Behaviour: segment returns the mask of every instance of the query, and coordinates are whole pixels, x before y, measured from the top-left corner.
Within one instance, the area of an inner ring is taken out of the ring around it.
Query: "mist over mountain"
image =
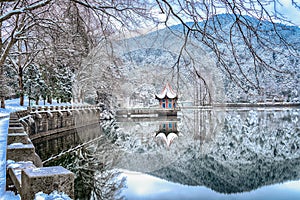
[[[300,81],[299,69],[300,31],[299,27],[283,25],[284,24],[274,24],[268,21],[263,21],[247,16],[242,16],[238,19],[244,22],[245,26],[235,26],[234,15],[225,14],[215,16],[213,20],[209,21],[207,27],[209,33],[220,39],[216,44],[221,52],[225,55],[225,63],[230,67],[229,71],[233,72],[237,75],[236,79],[239,79],[243,90],[235,84],[229,77],[227,72],[223,73],[225,91],[229,101],[285,101],[289,102],[298,101]],[[253,52],[248,48],[253,48],[269,67],[268,68],[262,63],[255,66],[252,58]],[[246,36],[251,45],[247,46],[241,38]],[[234,58],[229,55],[235,54],[240,63],[239,67],[236,63]],[[249,33],[247,27],[251,27],[255,30]],[[259,87],[255,90],[253,85],[249,84],[249,81]],[[212,58],[215,54],[210,51],[206,48]],[[237,29],[239,28],[243,31],[243,36]],[[231,42],[233,46],[227,47]],[[257,36],[253,34],[254,32]]]
[[[137,45],[133,50],[122,54],[123,67],[122,68],[126,79],[136,85],[135,89],[139,90],[139,83],[143,81],[143,89],[146,83],[150,87],[154,86],[157,92],[160,91],[166,81],[170,82],[181,95],[181,100],[195,102],[196,94],[196,90],[201,90],[200,93],[204,91],[201,81],[197,82],[194,72],[196,70],[200,72],[204,79],[210,81],[209,89],[212,90],[213,102],[285,102],[299,102],[300,74],[299,60],[300,40],[300,31],[299,27],[276,24],[266,21],[260,21],[248,16],[240,17],[248,25],[255,28],[259,38],[250,34],[248,36],[252,44],[252,48],[256,50],[270,68],[260,65],[255,66],[251,53],[246,45],[241,39],[241,34],[235,29],[233,16],[228,14],[222,14],[216,16],[206,24],[202,21],[197,26],[207,26],[206,34],[210,34],[217,39],[214,44],[224,56],[224,61],[228,68],[228,72],[218,62],[215,52],[201,42],[201,33],[195,33],[189,37],[189,41],[193,48],[186,47],[187,51],[192,52],[197,58],[184,54],[179,57],[179,51],[174,51],[174,47],[181,49],[182,44],[182,37],[183,25],[176,25],[168,29],[159,30],[142,36],[125,40],[128,45]],[[236,59],[239,59],[240,65],[236,63],[232,53],[236,54]],[[227,43],[233,43],[234,49],[230,48]],[[215,94],[221,90],[223,92],[221,96]],[[243,31],[247,32],[246,27],[242,27]],[[286,49],[287,44],[293,49]],[[187,23],[191,27],[196,24]],[[282,43],[281,37],[287,43]],[[142,77],[140,81],[136,80],[138,77]],[[207,75],[210,71],[211,75]],[[217,80],[219,84],[215,84]],[[220,97],[224,94],[224,98]]]
[[[87,60],[86,66],[94,67],[85,71],[91,78],[87,80],[92,84],[91,90],[106,90],[117,99],[118,105],[122,107],[145,107],[158,105],[153,96],[162,90],[167,81],[178,94],[180,102],[186,102],[190,105],[201,105],[219,103],[247,102],[251,103],[262,102],[299,102],[300,86],[300,28],[281,24],[273,24],[267,21],[263,21],[247,16],[240,16],[241,25],[237,25],[233,15],[223,14],[215,16],[206,23],[201,21],[197,24],[187,23],[191,28],[195,26],[206,27],[204,33],[195,31],[186,38],[185,37],[183,25],[177,25],[131,38],[116,40],[109,44],[105,43],[99,45]],[[207,39],[203,34],[209,34],[214,40]]]

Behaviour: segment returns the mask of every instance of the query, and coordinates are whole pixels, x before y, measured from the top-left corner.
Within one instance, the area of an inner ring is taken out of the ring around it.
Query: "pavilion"
[[[175,109],[177,106],[177,101],[178,97],[176,93],[174,92],[169,83],[166,83],[166,84],[161,93],[155,95],[155,98],[159,100],[159,102],[160,108],[167,109]]]

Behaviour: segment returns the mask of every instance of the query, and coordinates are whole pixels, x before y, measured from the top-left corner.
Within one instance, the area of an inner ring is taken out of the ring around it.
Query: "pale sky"
[[[275,4],[271,1],[269,1],[273,3],[269,4],[271,5],[266,7],[269,11],[271,13],[269,14],[274,14],[274,9],[276,9],[278,13],[282,14],[283,16],[278,15],[278,17],[284,17],[288,20],[292,21],[295,25],[300,26],[300,9],[296,8],[292,4],[292,0],[278,0],[281,2],[279,3],[275,0],[273,1],[277,4]],[[158,9],[154,11],[154,12],[158,18],[162,21],[166,20],[165,19],[165,14],[161,13],[159,9]],[[170,18],[168,24],[171,25],[179,24],[180,22],[176,20],[176,21],[172,18]],[[223,8],[219,8],[217,12],[218,13],[226,13],[225,9]],[[300,0],[294,0],[294,2],[296,2],[300,7]],[[268,1],[260,1],[263,2],[264,4]],[[192,21],[188,19],[187,19],[186,21]],[[239,0],[241,1],[243,0]]]
[[[295,25],[300,26],[300,9],[295,8],[292,4],[292,0],[281,0],[281,1],[283,5],[277,5],[277,9],[278,9],[280,13],[284,14],[287,19],[291,20]],[[299,4],[300,7],[300,0],[295,0],[293,1]]]

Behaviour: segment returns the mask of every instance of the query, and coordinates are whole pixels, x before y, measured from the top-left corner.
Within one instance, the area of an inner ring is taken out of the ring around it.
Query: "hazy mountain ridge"
[[[218,20],[218,24],[214,26],[209,26],[213,21],[208,22],[207,32],[220,39],[217,43],[219,49],[226,57],[226,63],[235,74],[240,83],[244,89],[236,85],[233,81],[229,79],[227,72],[219,66],[214,64],[210,66],[206,65],[206,71],[218,68],[223,80],[222,88],[216,89],[225,91],[226,97],[222,101],[231,102],[251,102],[270,101],[299,102],[300,86],[300,60],[299,56],[300,48],[300,28],[293,26],[288,26],[280,24],[273,24],[267,21],[259,21],[248,16],[244,16],[248,24],[257,28],[257,32],[261,38],[261,42],[254,37],[249,39],[253,44],[253,48],[257,49],[258,54],[263,57],[268,64],[273,67],[278,69],[283,72],[280,73],[262,66],[254,67],[249,51],[243,42],[236,31],[232,30],[232,39],[235,46],[235,52],[241,63],[241,69],[239,69],[232,57],[231,51],[226,44],[229,42],[229,33],[232,28],[233,16],[224,14],[215,16]],[[149,76],[144,76],[148,79],[143,79],[145,84],[154,85],[158,92],[163,86],[163,82],[172,81],[171,73],[176,78],[176,65],[178,52],[154,46],[150,48],[142,45],[141,47],[129,52],[123,54],[123,72],[128,81],[132,83],[132,74],[135,78],[140,75],[149,73]],[[189,90],[183,89],[182,100],[193,100],[193,90],[195,82],[192,73],[193,68],[190,64],[190,59],[186,55],[182,55],[179,70],[184,80],[175,87],[182,88],[189,88]],[[168,29],[164,29],[135,38],[142,42],[148,43],[159,39]],[[199,46],[199,55],[204,49],[209,57],[216,62],[215,54],[212,50],[203,45],[197,38],[192,37],[191,41]],[[293,51],[297,55],[292,55],[290,52],[278,38],[283,37],[287,42],[292,43],[295,48]],[[175,25],[170,29],[179,36],[182,30],[182,25]],[[262,43],[267,40],[271,42],[263,48]],[[166,37],[166,41],[160,41],[167,43],[175,43]],[[275,29],[279,35],[275,36],[270,34]],[[247,76],[250,82],[247,82],[240,70]],[[198,63],[199,68],[203,68],[201,63]],[[215,29],[221,30],[216,34]],[[137,69],[136,75],[132,72]],[[198,24],[203,27],[203,22]],[[198,33],[195,37],[201,37]],[[256,85],[260,90],[255,89]],[[203,57],[203,61],[208,58]],[[187,23],[191,26],[193,24]]]
[[[228,14],[215,15],[212,20],[208,22],[207,28],[207,32],[220,39],[220,43],[217,40],[216,44],[221,52],[226,55],[225,60],[231,71],[237,74],[237,79],[241,80],[244,91],[230,80],[225,72],[223,75],[224,85],[228,102],[246,101],[250,102],[265,101],[286,101],[299,102],[300,84],[300,27],[288,26],[281,24],[273,24],[267,21],[260,21],[254,18],[247,16],[242,16],[238,19],[243,21],[245,25],[238,27],[234,25],[235,16]],[[262,57],[271,67],[283,72],[279,73],[274,70],[268,69],[262,66],[254,67],[251,57],[252,53],[241,38],[241,34],[235,29],[241,28],[249,41],[251,41],[252,47],[256,50],[258,55]],[[241,71],[235,62],[232,56],[232,51],[228,46],[231,42],[234,46],[234,51],[240,62]],[[260,88],[260,91],[254,90],[253,86],[244,79],[248,79]],[[210,49],[204,47],[213,59],[215,55]],[[250,26],[255,30],[249,33],[245,26]],[[280,40],[281,36],[288,44],[286,44]],[[254,34],[259,34],[259,39]],[[199,23],[201,27],[205,23]],[[240,73],[245,73],[245,77]],[[217,21],[218,23],[211,24]],[[274,35],[274,30],[277,33]],[[287,46],[292,49],[287,49]],[[294,49],[290,46],[292,45]]]

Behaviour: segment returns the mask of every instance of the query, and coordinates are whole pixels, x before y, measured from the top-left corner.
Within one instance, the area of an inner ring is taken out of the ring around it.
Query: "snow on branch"
[[[29,11],[37,9],[42,7],[50,3],[53,0],[44,0],[42,1],[38,1],[34,3],[27,6],[24,6],[24,7],[12,10],[4,14],[0,17],[0,22],[2,22],[10,18],[14,15],[23,13]]]

